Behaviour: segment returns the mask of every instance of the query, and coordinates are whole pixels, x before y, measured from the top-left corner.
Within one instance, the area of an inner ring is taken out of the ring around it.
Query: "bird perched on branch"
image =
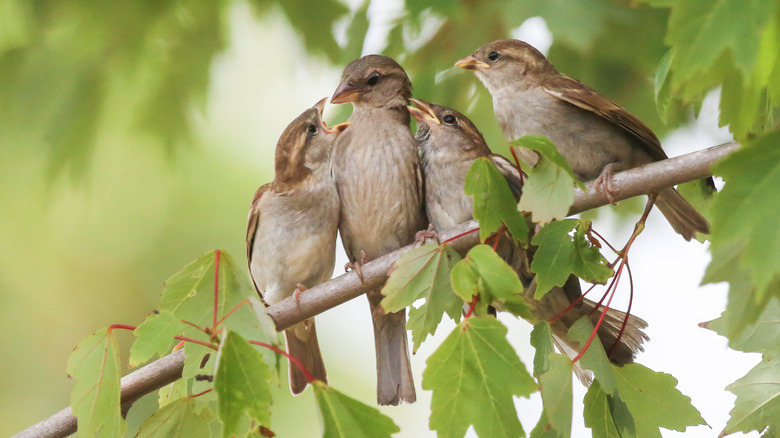
[[[340,83],[332,98],[333,103],[353,103],[353,111],[349,119],[350,127],[341,135],[336,143],[332,160],[332,168],[341,202],[340,235],[351,265],[360,273],[361,264],[409,244],[414,240],[416,232],[427,226],[422,204],[423,197],[420,165],[417,146],[409,127],[410,117],[406,109],[411,93],[411,83],[402,67],[390,57],[369,54],[346,65]],[[367,293],[373,321],[377,362],[377,396],[379,405],[396,405],[400,402],[414,403],[416,396],[412,376],[407,341],[405,311],[387,314],[381,307],[382,294],[380,288]]]
[[[516,40],[500,40],[480,47],[470,55],[458,61],[455,65],[474,71],[493,97],[494,112],[507,141],[512,141],[529,134],[539,134],[549,137],[581,181],[596,180],[596,186],[602,190],[610,201],[614,203],[613,173],[668,158],[655,134],[643,123],[624,109],[575,79],[557,71],[544,55],[527,43]],[[660,190],[655,203],[677,233],[689,241],[696,232],[709,234],[708,222],[672,187]],[[538,158],[534,152],[526,150],[523,159],[533,166]]]
[[[407,107],[418,123],[416,138],[419,143],[422,156],[426,210],[430,221],[437,230],[445,230],[472,219],[473,208],[472,199],[465,195],[463,188],[466,176],[474,160],[480,157],[487,157],[493,162],[507,181],[517,201],[521,193],[522,185],[519,170],[505,158],[491,152],[480,132],[467,117],[450,108],[412,99],[416,107]],[[595,325],[601,314],[595,302],[582,298],[579,279],[572,275],[562,287],[554,287],[540,300],[534,299],[535,287],[534,276],[530,269],[530,260],[533,255],[533,247],[526,250],[514,244],[511,237],[506,236],[500,240],[497,252],[517,273],[526,289],[524,296],[535,317],[540,321],[549,321],[561,315],[550,324],[556,341],[575,351],[580,351],[580,346],[568,338],[568,329],[581,317],[589,315],[591,322]],[[642,350],[641,343],[648,338],[641,330],[647,326],[645,321],[634,316],[628,316],[628,322],[622,336],[617,340],[627,314],[610,308],[598,331],[598,335],[611,360],[619,365],[632,362],[636,353]],[[565,310],[576,302],[570,310]]]
[[[273,181],[260,187],[254,195],[249,212],[246,241],[250,274],[256,289],[266,304],[271,305],[331,278],[335,261],[335,244],[339,215],[339,200],[330,171],[330,159],[332,147],[337,136],[346,128],[345,124],[326,129],[321,116],[326,99],[322,99],[313,107],[307,110],[289,124],[278,141],[275,156],[275,177]],[[315,379],[326,381],[326,373],[317,340],[314,319],[310,318],[284,330],[288,353],[299,361]],[[306,375],[291,362],[289,368],[290,387],[293,394],[300,394],[307,385]]]

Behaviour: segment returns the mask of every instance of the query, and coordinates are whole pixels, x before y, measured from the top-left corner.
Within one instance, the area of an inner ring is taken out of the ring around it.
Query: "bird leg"
[[[308,289],[306,286],[300,283],[297,283],[296,288],[293,293],[296,303],[300,304],[300,294]]]
[[[611,204],[616,205],[615,199],[614,195],[619,191],[613,188],[613,171],[614,163],[610,163],[605,166],[601,173],[595,181],[595,189],[604,193],[608,200]]]
[[[364,281],[362,269],[362,265],[365,263],[366,257],[365,251],[361,250],[360,252],[361,256],[361,260],[359,261],[350,262],[346,263],[344,267],[346,273],[350,270],[354,270],[357,274],[361,281],[361,283]]]
[[[440,243],[439,235],[434,228],[433,224],[429,224],[427,230],[418,231],[415,235],[414,245],[417,247],[421,246],[425,243],[426,239],[435,239],[436,243]]]

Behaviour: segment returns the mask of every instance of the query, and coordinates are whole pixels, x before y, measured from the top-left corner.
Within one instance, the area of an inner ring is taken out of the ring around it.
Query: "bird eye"
[[[447,114],[449,115],[445,115],[442,120],[443,120],[444,123],[450,125],[454,125],[456,121],[456,118],[451,114]]]
[[[374,73],[370,75],[367,80],[367,84],[370,86],[373,86],[377,84],[379,79],[379,75],[378,73]]]
[[[491,61],[496,61],[500,56],[499,52],[495,51],[493,51],[488,54],[488,59]]]
[[[318,130],[317,126],[313,124],[309,124],[307,128],[307,133],[311,135],[316,134]]]

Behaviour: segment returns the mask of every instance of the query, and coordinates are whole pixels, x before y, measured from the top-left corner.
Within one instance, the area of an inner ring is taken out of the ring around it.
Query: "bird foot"
[[[296,288],[293,293],[294,298],[297,304],[301,303],[300,302],[300,296],[302,292],[308,290],[308,288],[304,285],[300,283],[297,283]]]
[[[614,189],[613,182],[613,164],[611,163],[604,167],[601,173],[595,181],[595,188],[596,190],[604,193],[608,200],[611,204],[616,205],[615,196],[614,196],[619,190]]]
[[[440,243],[439,235],[434,228],[432,224],[429,224],[427,230],[418,231],[415,235],[414,245],[417,247],[421,246],[425,243],[427,239],[432,239],[439,243]]]
[[[350,270],[354,270],[357,274],[361,281],[361,284],[364,280],[362,269],[362,265],[365,263],[366,255],[362,249],[360,252],[361,256],[361,260],[359,261],[350,262],[346,263],[344,267],[346,273]]]

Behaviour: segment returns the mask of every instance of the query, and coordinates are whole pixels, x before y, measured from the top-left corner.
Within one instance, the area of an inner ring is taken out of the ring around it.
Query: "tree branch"
[[[387,279],[387,270],[404,253],[412,249],[412,244],[364,264],[362,269],[364,279],[362,283],[355,272],[349,272],[310,289],[299,296],[299,303],[293,296],[267,308],[268,314],[272,317],[280,331],[296,323],[307,319],[359,296],[371,289],[381,287]],[[655,191],[659,189],[710,176],[713,164],[738,148],[737,142],[729,142],[721,145],[618,173],[614,177],[614,188],[618,190],[615,197],[618,201]],[[122,388],[121,393],[123,411],[130,407],[140,397],[180,378],[185,358],[184,351],[177,351],[135,371],[121,379]],[[28,438],[37,437],[56,438],[68,436],[76,431],[76,420],[69,407],[11,437],[16,438]],[[574,202],[568,214],[574,214],[609,204],[603,193],[595,191],[592,182],[586,184],[587,192],[575,187]],[[450,243],[453,248],[459,251],[466,251],[479,242],[478,232],[467,232],[478,227],[477,221],[472,220],[440,234],[441,239],[445,240],[463,233],[468,233]]]

